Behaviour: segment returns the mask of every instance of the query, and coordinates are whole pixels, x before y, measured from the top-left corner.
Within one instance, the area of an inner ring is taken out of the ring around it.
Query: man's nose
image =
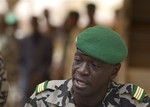
[[[89,68],[87,63],[85,62],[81,64],[78,70],[78,71],[80,75],[89,75]]]

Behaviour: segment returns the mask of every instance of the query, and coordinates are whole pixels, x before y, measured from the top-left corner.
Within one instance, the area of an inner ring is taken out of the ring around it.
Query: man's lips
[[[75,78],[74,81],[74,85],[79,88],[84,88],[88,86],[88,83],[81,79]]]

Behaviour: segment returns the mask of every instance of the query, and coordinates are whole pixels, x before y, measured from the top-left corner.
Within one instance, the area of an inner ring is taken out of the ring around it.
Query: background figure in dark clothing
[[[20,67],[19,65],[20,71],[20,85],[21,91],[23,95],[23,101],[27,100],[26,99],[26,97],[30,96],[33,91],[34,91],[36,84],[37,84],[45,80],[49,79],[49,74],[48,70],[51,63],[52,57],[52,49],[53,51],[52,43],[39,32],[38,19],[37,17],[32,17],[31,19],[31,23],[33,30],[33,31],[30,35],[25,38],[21,40],[20,41]]]
[[[95,25],[96,25],[95,19],[96,5],[91,3],[90,3],[86,5],[87,14],[89,19],[88,26],[87,24],[86,28],[91,27]]]
[[[50,22],[51,16],[50,11],[47,9],[46,8],[43,12],[44,20],[44,24],[41,29],[42,30],[42,34],[52,41],[54,41],[52,40],[56,37],[53,35],[56,35],[55,32],[57,28],[58,27],[53,26]]]
[[[65,20],[61,27],[57,30],[57,37],[55,38],[55,46],[57,45],[56,43],[60,42],[58,43],[61,44],[61,52],[59,50],[59,54],[61,54],[61,57],[58,63],[58,59],[54,58],[56,59],[53,60],[57,60],[57,64],[58,65],[60,66],[55,67],[56,63],[53,67],[53,71],[57,71],[57,75],[58,77],[56,78],[60,79],[65,78],[64,74],[65,75],[67,71],[66,72],[66,67],[65,67],[67,62],[71,62],[67,60],[66,60],[68,56],[72,53],[74,48],[72,48],[72,40],[75,40],[75,37],[73,36],[77,31],[78,33],[77,29],[78,31],[78,24],[77,26],[79,18],[80,17],[78,12],[76,11],[70,11],[67,15]],[[60,47],[60,46],[58,47],[56,47],[55,50],[56,52]],[[56,61],[53,61],[55,62],[56,62]],[[71,50],[68,50],[69,49]]]

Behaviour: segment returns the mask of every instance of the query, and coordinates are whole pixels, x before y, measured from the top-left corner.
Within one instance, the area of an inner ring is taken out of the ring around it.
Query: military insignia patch
[[[47,88],[48,81],[44,81],[46,82],[43,82],[36,86],[36,94],[40,93],[46,90]]]
[[[133,97],[139,101],[143,102],[141,101],[143,101],[145,96],[147,96],[146,92],[144,91],[145,90],[140,87],[135,85],[133,87],[132,93],[131,93]]]

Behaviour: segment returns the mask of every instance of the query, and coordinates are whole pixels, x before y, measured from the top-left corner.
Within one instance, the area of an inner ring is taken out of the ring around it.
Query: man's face
[[[73,69],[72,77],[73,79],[73,88],[74,92],[75,92],[81,95],[85,96],[89,96],[94,94],[98,94],[105,86],[105,90],[107,88],[109,83],[116,75],[114,71],[115,65],[109,64],[107,64],[101,61],[96,60],[88,56],[87,56],[80,51],[78,49],[77,52],[75,54],[73,65],[72,69]]]

